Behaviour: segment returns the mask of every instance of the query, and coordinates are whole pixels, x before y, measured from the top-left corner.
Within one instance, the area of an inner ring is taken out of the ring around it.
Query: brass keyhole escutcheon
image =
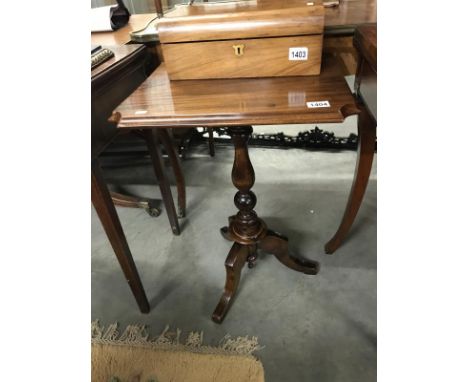
[[[243,44],[239,45],[233,45],[233,49],[234,49],[236,57],[237,56],[241,56],[245,53],[244,52],[245,45]]]

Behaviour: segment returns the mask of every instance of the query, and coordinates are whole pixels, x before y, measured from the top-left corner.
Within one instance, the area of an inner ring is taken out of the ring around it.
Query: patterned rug
[[[228,335],[224,337],[216,347],[203,345],[203,332],[190,332],[183,342],[180,329],[170,333],[168,325],[156,339],[150,339],[145,327],[141,325],[130,325],[120,334],[117,324],[113,324],[106,328],[100,326],[98,321],[93,321],[92,326],[92,382],[205,382],[209,381],[224,382],[264,382],[264,371],[261,363],[252,353],[260,348],[256,337],[242,337],[232,338]]]

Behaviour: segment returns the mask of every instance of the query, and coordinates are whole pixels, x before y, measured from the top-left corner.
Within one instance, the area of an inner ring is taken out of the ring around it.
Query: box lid
[[[296,1],[291,2],[257,0],[255,1],[238,1],[215,3],[195,3],[191,5],[182,5],[177,7],[158,23],[159,38],[161,43],[171,43],[253,38],[322,34],[324,26],[324,11],[321,1]]]

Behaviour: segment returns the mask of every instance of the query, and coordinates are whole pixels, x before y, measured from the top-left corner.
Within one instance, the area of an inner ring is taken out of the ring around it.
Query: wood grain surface
[[[131,61],[134,56],[140,54],[146,48],[140,44],[132,44],[134,45],[114,46],[101,46],[104,48],[108,48],[114,53],[114,57],[113,57],[96,67],[91,71],[91,79],[96,80],[100,75],[104,74],[108,75],[108,72],[114,68],[118,67],[126,61]]]
[[[324,12],[325,16],[324,21],[324,32],[325,36],[353,36],[356,27],[360,25],[377,22],[377,4],[376,0],[340,0],[340,5],[337,7],[325,8]],[[146,24],[144,20],[150,21],[156,14],[146,14],[144,15],[133,15],[131,19],[134,30],[142,29]],[[264,1],[276,7],[291,6],[291,2],[298,1],[303,5],[303,0],[257,0],[258,2]],[[145,42],[153,42],[160,41],[155,28],[145,34]],[[184,12],[179,8],[175,8],[165,13],[164,18],[184,16]],[[114,38],[111,32],[107,38],[107,42],[104,40],[103,44],[112,44]],[[128,40],[123,43],[128,42],[129,37],[124,34],[121,38]],[[314,1],[314,4],[321,4],[321,1]],[[112,33],[120,34],[124,31],[117,31]],[[94,33],[93,36],[100,37],[98,33]],[[101,37],[105,37],[104,33]]]
[[[331,56],[323,56],[322,73],[318,76],[250,79],[231,79],[170,81],[164,64],[161,64],[143,84],[117,108],[112,117],[113,122],[118,122],[118,128],[186,127],[209,126],[225,126],[267,124],[283,124],[341,122],[349,115],[358,113],[353,96],[340,71],[340,64]],[[331,107],[315,108],[308,108],[305,102],[328,101]]]
[[[377,22],[377,0],[340,0],[340,4],[338,7],[328,8],[325,9],[325,24],[326,32],[336,28],[354,28],[359,25]]]
[[[356,48],[363,55],[365,59],[374,71],[377,72],[377,24],[372,24],[370,25],[364,25],[357,28],[354,38],[354,44]]]
[[[149,59],[149,55],[145,46],[141,45],[127,45],[108,47],[114,52],[115,56],[91,71],[91,144],[92,158],[97,157],[100,152],[110,143],[117,133],[117,130],[114,124],[108,122],[108,118],[112,113],[113,109],[118,105],[129,95],[146,79],[148,70],[147,66]]]
[[[315,35],[313,36],[304,36],[273,38],[253,39],[172,44],[162,44],[164,59],[169,76],[172,80],[230,78],[293,76],[316,75],[320,73],[322,46],[323,35]],[[289,61],[289,50],[293,47],[304,47],[308,49],[308,60]],[[242,56],[236,56],[234,47],[240,45],[244,47]]]
[[[325,32],[338,28],[355,28],[359,25],[377,22],[377,0],[339,0],[339,6],[333,7],[325,7]],[[257,0],[258,3],[263,3],[267,6],[272,7],[291,7],[304,4],[304,0]],[[321,0],[311,1],[316,5],[321,5],[325,2]],[[308,0],[305,2],[312,2]]]
[[[159,41],[164,44],[169,43],[251,38],[306,35],[323,33],[324,19],[324,10],[322,6],[308,6],[306,0],[288,6],[289,2],[284,2],[282,6],[273,6],[278,3],[250,1],[240,2],[236,4],[195,3],[191,6],[181,6],[158,23]]]
[[[377,121],[377,24],[358,27],[354,38],[354,44],[360,55],[360,60],[359,69],[356,75],[355,84],[355,92],[366,107],[373,118]]]

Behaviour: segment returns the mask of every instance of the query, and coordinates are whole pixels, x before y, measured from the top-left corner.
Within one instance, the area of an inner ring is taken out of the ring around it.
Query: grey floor
[[[238,297],[223,324],[217,325],[209,319],[220,297],[224,283],[224,260],[231,246],[217,232],[235,210],[232,200],[235,192],[230,179],[233,150],[218,146],[215,158],[210,158],[203,146],[182,163],[187,185],[188,215],[182,221],[182,234],[178,238],[172,235],[165,212],[159,218],[151,218],[143,210],[117,208],[152,308],[149,315],[140,314],[97,217],[92,209],[92,317],[106,324],[118,322],[123,326],[132,323],[146,323],[152,336],[159,334],[167,324],[184,331],[203,330],[206,344],[216,344],[227,332],[233,336],[254,335],[265,348],[256,354],[263,361],[267,382],[292,381],[363,382],[376,380],[376,200],[376,159],[365,198],[349,239],[333,256],[323,254],[323,246],[336,230],[345,206],[354,171],[356,152],[318,152],[253,148],[249,151],[257,175],[254,190],[258,198],[257,213],[274,229],[288,235],[293,251],[321,263],[320,273],[314,277],[297,273],[283,266],[273,256],[262,256],[254,270],[244,269]],[[135,166],[106,170],[109,181],[120,184],[126,191],[143,196],[158,198],[160,194],[148,161]]]

